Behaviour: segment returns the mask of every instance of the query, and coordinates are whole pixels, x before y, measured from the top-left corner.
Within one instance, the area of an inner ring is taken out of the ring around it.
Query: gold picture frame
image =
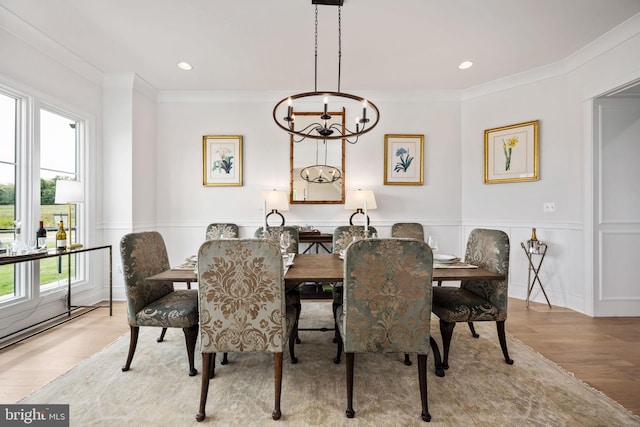
[[[531,181],[539,181],[539,120],[485,130],[484,155],[484,183],[501,183]]]
[[[242,144],[243,140],[242,136],[236,135],[205,135],[202,140],[203,148],[203,186],[242,186]]]
[[[418,134],[385,134],[384,150],[384,185],[423,185],[424,177],[424,135]]]

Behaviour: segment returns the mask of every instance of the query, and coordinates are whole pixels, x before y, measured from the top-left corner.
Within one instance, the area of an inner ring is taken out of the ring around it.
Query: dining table
[[[284,279],[286,289],[293,289],[306,282],[342,282],[344,278],[344,263],[339,254],[295,254],[292,264],[286,268]],[[439,286],[445,281],[484,280],[499,280],[505,278],[502,274],[492,272],[482,268],[459,261],[447,264],[434,263],[433,274],[433,281]],[[183,282],[190,288],[192,283],[197,282],[197,274],[193,263],[194,257],[190,257],[181,265],[146,278],[146,281],[160,281]],[[435,340],[431,337],[431,347],[434,354],[436,376],[444,376],[439,349]]]

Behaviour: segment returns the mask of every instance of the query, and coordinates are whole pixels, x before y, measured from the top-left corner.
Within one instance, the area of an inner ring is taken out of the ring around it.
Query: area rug
[[[22,401],[31,404],[69,404],[71,426],[180,426],[203,425],[244,426],[422,426],[416,359],[412,366],[404,366],[402,354],[357,354],[355,360],[354,399],[355,419],[345,417],[346,401],[345,363],[333,364],[336,346],[332,342],[333,332],[300,331],[301,344],[295,347],[299,363],[292,366],[285,351],[282,399],[282,417],[278,422],[271,419],[273,404],[273,355],[255,353],[229,354],[229,364],[221,366],[217,358],[215,379],[211,379],[206,419],[200,424],[193,419],[199,404],[201,374],[189,378],[183,334],[180,330],[169,330],[164,343],[156,343],[159,330],[143,327],[130,372],[121,372],[128,351],[128,334]],[[512,337],[508,337],[509,352],[515,363],[509,366],[504,362],[493,323],[475,323],[481,338],[472,338],[465,324],[457,326],[451,347],[450,368],[444,377],[435,376],[431,354],[428,369],[429,408],[434,426],[640,426],[640,419],[606,396],[571,375]],[[331,302],[304,302],[300,323],[302,328],[332,327]],[[432,334],[440,342],[436,319],[432,323]],[[200,371],[201,359],[198,353],[196,363]]]

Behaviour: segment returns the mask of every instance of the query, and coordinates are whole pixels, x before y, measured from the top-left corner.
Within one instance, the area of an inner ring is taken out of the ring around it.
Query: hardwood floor
[[[592,318],[567,309],[554,307],[551,311],[546,304],[530,303],[529,309],[522,300],[510,299],[507,332],[576,376],[609,396],[636,414],[640,414],[640,317],[628,318]],[[126,321],[126,307],[124,302],[115,302],[113,317],[109,317],[105,309],[99,309],[0,352],[0,403],[14,403],[35,391],[129,331]],[[456,333],[468,333],[468,329],[459,327]]]

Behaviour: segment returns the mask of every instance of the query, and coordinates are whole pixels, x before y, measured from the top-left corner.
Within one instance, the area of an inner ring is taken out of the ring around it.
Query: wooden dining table
[[[338,254],[296,254],[292,265],[288,267],[284,277],[286,289],[293,289],[306,282],[342,282],[344,278],[344,263]],[[473,267],[461,263],[457,265],[450,265],[439,267],[434,263],[433,276],[433,282],[437,282],[439,287],[443,281],[484,280],[498,280],[505,277],[498,273],[494,273],[478,267]],[[186,268],[182,267],[170,269],[146,278],[147,281],[161,281],[184,282],[190,288],[192,282],[197,282],[197,275],[194,268]],[[434,360],[436,375],[440,377],[444,376],[444,370],[442,366],[440,354],[437,344],[431,337],[431,347],[434,354]]]

